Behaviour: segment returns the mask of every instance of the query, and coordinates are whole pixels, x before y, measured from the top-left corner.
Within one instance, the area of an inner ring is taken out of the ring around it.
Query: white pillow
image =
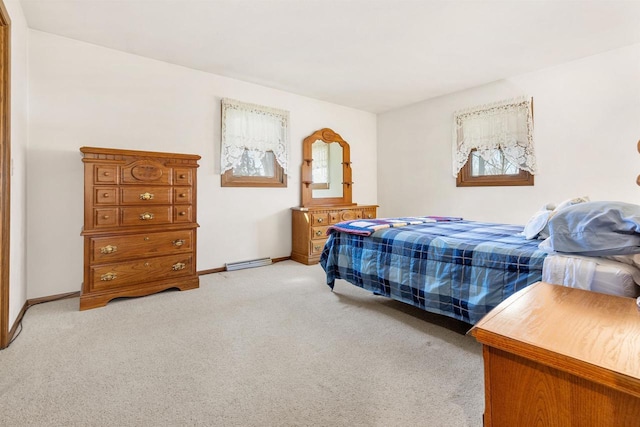
[[[551,210],[542,210],[535,213],[529,220],[525,226],[523,233],[526,239],[530,240],[538,238],[539,234],[544,230],[547,225],[549,219],[552,212]]]

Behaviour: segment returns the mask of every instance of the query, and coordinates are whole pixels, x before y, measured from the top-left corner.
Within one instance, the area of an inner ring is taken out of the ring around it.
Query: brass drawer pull
[[[323,218],[318,218],[317,221],[318,223],[322,223],[323,222]]]
[[[373,218],[373,215],[372,214],[368,214],[368,218],[371,219]]]
[[[172,242],[173,245],[179,247],[184,245],[185,244],[185,240],[181,239],[177,239]]]
[[[319,251],[321,248],[321,246],[317,245],[315,245],[314,248],[315,251]]]
[[[185,269],[186,265],[185,263],[181,263],[179,262],[175,264],[172,267],[173,270],[176,271]]]
[[[110,176],[110,173],[106,171],[102,174],[105,176]]]
[[[179,178],[183,179],[187,177],[186,176],[185,174],[181,174],[180,176],[179,174]]]
[[[104,198],[108,198],[110,196],[109,193],[104,193],[103,196]]]
[[[117,246],[108,245],[104,247],[101,247],[100,249],[100,253],[103,254],[109,254],[113,253],[117,251]]]
[[[182,193],[178,196],[182,198],[183,198],[187,196],[186,193]]]
[[[111,281],[116,279],[117,277],[116,273],[110,272],[109,273],[103,274],[100,279],[102,281]]]
[[[146,212],[142,214],[141,213],[140,218],[142,220],[151,220],[154,218],[154,214],[152,213]]]
[[[319,230],[315,232],[316,236],[320,236],[322,235],[322,231],[320,230]]]
[[[103,215],[103,217],[102,218],[106,220],[107,219],[109,219],[109,215]]]
[[[144,193],[139,195],[140,200],[151,200],[154,198],[154,194],[146,192]]]
[[[184,211],[182,211],[180,212],[179,213],[180,216],[185,216],[186,214],[186,212]]]

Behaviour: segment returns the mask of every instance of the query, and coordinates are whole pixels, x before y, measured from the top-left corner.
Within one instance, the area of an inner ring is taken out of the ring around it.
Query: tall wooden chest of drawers
[[[338,222],[359,219],[369,219],[376,218],[377,205],[355,205],[351,206],[336,206],[300,207],[292,208],[292,251],[291,258],[296,261],[309,265],[318,263],[325,244],[327,239],[326,233],[329,226]]]
[[[84,272],[79,310],[84,310],[104,306],[113,298],[143,296],[171,288],[183,290],[197,288],[199,284],[196,268],[196,233],[198,225],[196,221],[197,171],[199,155],[191,155],[86,147],[82,147],[84,170]]]

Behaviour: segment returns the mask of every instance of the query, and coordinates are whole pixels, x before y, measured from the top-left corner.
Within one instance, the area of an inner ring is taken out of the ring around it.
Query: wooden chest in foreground
[[[507,299],[476,324],[471,332],[483,346],[485,377],[485,426],[640,426],[640,314],[635,299],[613,296],[548,284],[541,282],[526,288]]]

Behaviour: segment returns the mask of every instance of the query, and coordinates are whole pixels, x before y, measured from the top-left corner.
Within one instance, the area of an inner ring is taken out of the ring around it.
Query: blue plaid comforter
[[[379,230],[368,236],[355,235],[332,230],[322,253],[320,262],[327,275],[327,284],[333,289],[335,279],[343,279],[356,286],[426,310],[455,318],[473,325],[502,301],[520,289],[541,280],[543,263],[546,253],[538,249],[539,241],[526,239],[518,234],[524,230],[522,226],[466,221],[429,223]]]

